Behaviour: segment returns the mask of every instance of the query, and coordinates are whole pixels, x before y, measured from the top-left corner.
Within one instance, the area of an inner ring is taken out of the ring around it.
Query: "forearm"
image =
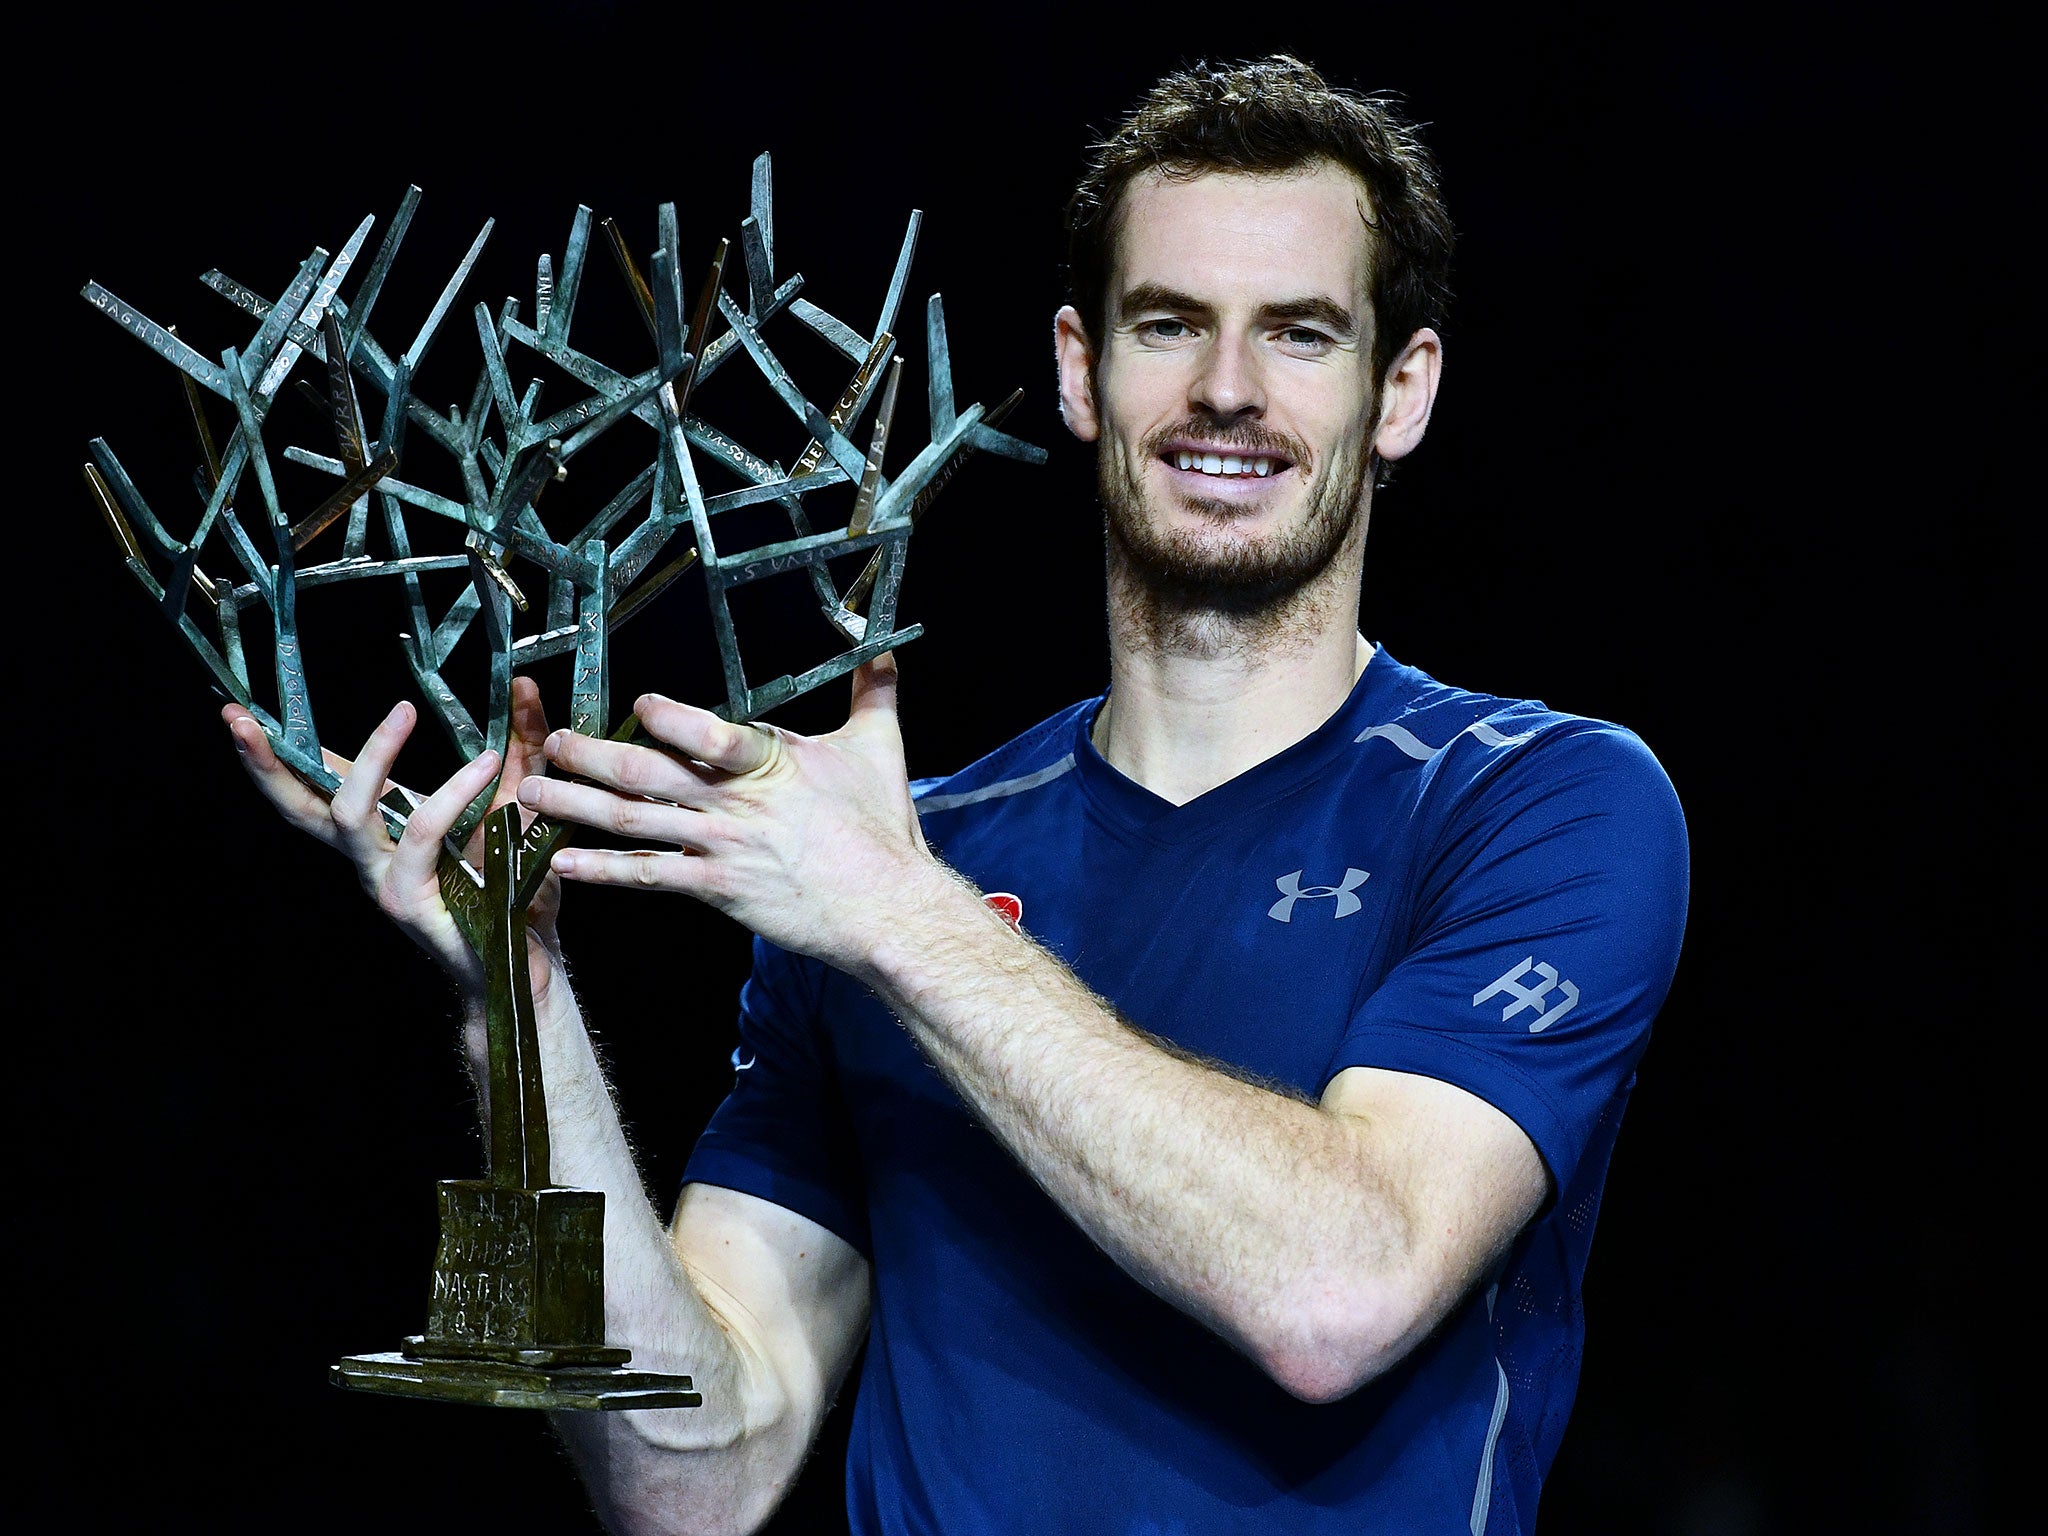
[[[1077,1225],[1134,1277],[1239,1347],[1294,1390],[1320,1395],[1323,1361],[1365,1357],[1346,1384],[1385,1368],[1405,1345],[1416,1234],[1397,1169],[1382,1165],[1364,1125],[1177,1053],[1126,1023],[1051,956],[991,917],[966,885],[938,871],[913,886],[915,897],[866,977],[955,1089]]]
[[[556,959],[535,998],[547,1101],[553,1183],[605,1192],[605,1322],[607,1342],[631,1347],[635,1368],[692,1375],[704,1404],[690,1409],[560,1414],[554,1417],[609,1528],[624,1531],[727,1531],[748,1529],[764,1517],[804,1456],[812,1430],[747,1328],[733,1326],[731,1301],[692,1277],[648,1199],[601,1066],[563,967]],[[483,1077],[485,1029],[481,1005],[465,1005],[465,1043],[474,1074]]]

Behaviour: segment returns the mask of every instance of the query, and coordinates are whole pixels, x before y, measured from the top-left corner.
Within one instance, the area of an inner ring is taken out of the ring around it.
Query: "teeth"
[[[1253,476],[1261,478],[1271,477],[1276,464],[1270,458],[1233,454],[1200,453],[1182,449],[1173,451],[1173,463],[1182,471],[1197,471],[1207,475],[1232,477]]]

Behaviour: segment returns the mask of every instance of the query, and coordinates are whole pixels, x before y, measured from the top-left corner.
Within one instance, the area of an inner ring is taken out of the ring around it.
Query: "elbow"
[[[1294,1399],[1309,1404],[1329,1404],[1341,1401],[1382,1373],[1391,1362],[1381,1362],[1371,1350],[1348,1348],[1333,1343],[1262,1351],[1256,1361],[1267,1375]]]
[[[1289,1395],[1304,1403],[1327,1404],[1342,1400],[1400,1363],[1419,1337],[1412,1311],[1386,1297],[1362,1294],[1352,1287],[1294,1300],[1267,1328],[1251,1353],[1256,1364]]]
[[[766,1523],[777,1501],[754,1501],[751,1507],[716,1499],[706,1500],[701,1489],[670,1488],[655,1496],[631,1500],[606,1498],[593,1489],[593,1510],[608,1536],[748,1536]]]
[[[612,1536],[745,1536],[767,1522],[786,1486],[758,1438],[750,1442],[737,1418],[693,1418],[700,1410],[638,1410],[615,1414],[561,1415],[556,1418],[578,1466],[600,1524]]]

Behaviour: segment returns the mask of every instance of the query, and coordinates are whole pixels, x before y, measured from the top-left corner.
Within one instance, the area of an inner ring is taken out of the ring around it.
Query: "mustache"
[[[1227,420],[1202,416],[1192,416],[1167,424],[1147,435],[1140,447],[1144,458],[1158,457],[1174,440],[1192,438],[1245,452],[1285,458],[1298,468],[1312,468],[1313,454],[1306,443],[1254,421],[1242,418]]]

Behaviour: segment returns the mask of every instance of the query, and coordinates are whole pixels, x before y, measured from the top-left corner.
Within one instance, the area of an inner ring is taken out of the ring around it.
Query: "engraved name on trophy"
[[[82,296],[179,370],[199,451],[197,524],[180,540],[150,506],[103,439],[93,439],[84,477],[134,576],[210,674],[216,691],[249,709],[293,773],[327,795],[339,788],[316,733],[296,614],[300,591],[343,581],[396,580],[411,623],[400,644],[426,705],[465,759],[507,746],[514,669],[573,654],[569,728],[630,740],[638,722],[610,723],[609,638],[694,564],[703,570],[726,696],[717,713],[743,722],[918,636],[922,626],[896,627],[896,606],[911,527],[963,462],[978,449],[1037,463],[1045,453],[996,429],[1018,398],[956,410],[940,297],[927,302],[929,440],[896,477],[882,473],[903,371],[894,333],[921,219],[914,211],[871,339],[804,298],[802,276],[775,279],[770,157],[753,165],[751,212],[739,228],[745,302],[726,292],[724,239],[686,316],[675,204],[660,205],[658,243],[643,273],[612,220],[600,226],[652,341],[657,361],[637,374],[617,370],[570,346],[569,331],[592,239],[592,210],[578,207],[560,265],[539,256],[531,325],[515,299],[473,311],[483,364],[467,404],[442,415],[414,396],[411,383],[491,235],[487,221],[406,349],[380,346],[368,322],[421,195],[411,187],[349,298],[340,295],[375,224],[366,217],[335,256],[316,248],[275,301],[215,270],[201,281],[260,323],[249,342],[212,360],[93,281]],[[440,1227],[426,1328],[394,1352],[346,1357],[330,1371],[337,1385],[387,1394],[515,1407],[602,1409],[698,1405],[690,1377],[631,1370],[629,1350],[604,1342],[602,1192],[555,1186],[526,952],[526,915],[565,829],[509,804],[488,815],[494,784],[459,819],[440,858],[439,885],[487,977],[488,1176],[439,1184]],[[802,571],[841,651],[808,670],[752,687],[743,669],[727,594],[736,585]],[[728,361],[745,356],[809,436],[791,469],[755,454],[693,410],[696,394]],[[598,436],[631,421],[652,432],[652,458],[565,540],[541,521],[538,498]],[[284,445],[283,458],[334,477],[333,492],[295,520],[281,506],[265,430],[300,361],[323,367],[325,390],[295,380],[333,430],[333,455]],[[828,412],[802,394],[761,333],[784,314],[839,351],[855,369]],[[769,504],[788,513],[791,538],[725,554],[715,544],[712,521],[728,510]],[[472,633],[489,654],[489,700],[481,725],[442,677],[450,653]],[[542,379],[514,387],[514,345],[545,359],[590,393],[551,415],[537,415]],[[454,459],[462,495],[444,495],[399,477],[409,448],[425,443]],[[275,710],[252,690],[245,621],[253,615],[270,633]],[[849,483],[855,491],[843,525],[815,528],[806,498]],[[423,515],[461,528],[460,548],[433,554],[408,519]],[[864,551],[870,558],[842,593],[827,562]],[[413,803],[394,789],[380,807],[395,836]],[[546,591],[537,621],[522,635],[513,615],[535,612],[520,579]],[[423,578],[460,584],[436,619]],[[224,448],[213,433],[208,394],[233,411]],[[846,437],[879,396],[865,452]],[[710,492],[698,477],[706,463],[738,487]],[[304,564],[303,552],[337,537],[340,551]],[[656,558],[685,535],[691,547],[652,571]],[[482,870],[463,856],[481,826]],[[384,535],[373,550],[372,498]]]

